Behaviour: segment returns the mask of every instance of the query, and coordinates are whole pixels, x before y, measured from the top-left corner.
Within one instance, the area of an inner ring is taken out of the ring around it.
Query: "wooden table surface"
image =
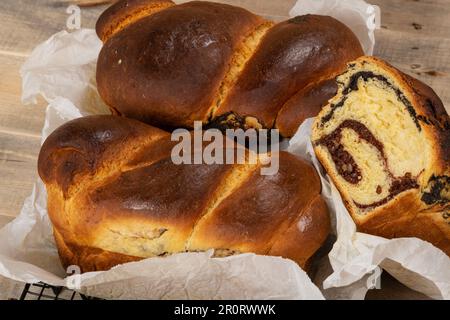
[[[93,27],[99,14],[105,9],[105,5],[88,5],[102,0],[81,0],[75,1],[53,0],[0,0],[0,19],[1,23],[0,34],[0,227],[17,216],[24,200],[30,193],[34,182],[37,176],[36,165],[40,144],[40,133],[44,122],[45,104],[42,100],[36,105],[24,106],[21,102],[21,81],[19,70],[35,46],[53,34],[65,28],[68,15],[66,11],[67,5],[78,2],[82,4],[82,27]],[[418,78],[434,88],[449,111],[450,105],[450,0],[367,0],[381,7],[382,15],[382,28],[376,32],[376,42],[375,55],[387,60],[405,72]],[[222,2],[238,5],[275,20],[283,20],[296,0],[222,0]]]

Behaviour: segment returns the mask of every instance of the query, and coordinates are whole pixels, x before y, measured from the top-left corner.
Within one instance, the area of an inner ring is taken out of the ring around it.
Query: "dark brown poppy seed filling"
[[[415,179],[411,178],[411,174],[407,172],[404,177],[394,178],[394,179],[389,189],[389,195],[379,201],[369,204],[361,204],[354,201],[356,206],[361,209],[367,209],[379,206],[385,204],[399,194],[410,189],[414,189],[419,187]]]
[[[244,129],[244,130],[248,129],[245,124],[245,118],[238,115],[233,112],[228,112],[215,118],[214,119],[210,118],[208,123],[205,127],[205,130],[210,129],[218,129],[224,133],[227,129]]]
[[[362,173],[352,156],[346,151],[341,143],[342,135],[342,129],[349,128],[356,132],[360,138],[375,146],[380,152],[380,153],[384,155],[383,150],[383,146],[363,124],[355,120],[344,120],[332,133],[320,139],[317,143],[320,145],[324,145],[328,150],[334,162],[338,172],[346,181],[353,184],[357,184],[362,178]]]
[[[422,196],[421,200],[428,205],[441,204],[446,204],[450,202],[448,195],[450,194],[449,189],[450,191],[450,176],[441,175],[443,176],[437,176],[433,175],[429,180],[427,185]]]
[[[348,182],[353,184],[357,184],[362,178],[361,172],[354,159],[344,148],[344,147],[341,143],[341,135],[342,131],[346,126],[343,122],[339,127],[330,134],[320,139],[317,143],[318,145],[322,145],[326,147],[332,158],[336,168],[339,174]],[[353,120],[346,120],[347,122]]]
[[[359,79],[363,79],[366,82],[371,79],[374,79],[383,83],[388,87],[393,89],[399,101],[403,104],[410,115],[419,131],[421,131],[421,127],[415,110],[409,101],[404,94],[389,81],[385,76],[376,74],[370,71],[361,71],[352,75],[347,85],[343,91],[343,95],[342,99],[338,103],[331,105],[331,111],[321,119],[322,125],[331,120],[336,110],[337,109],[342,107],[348,97],[347,95],[353,91],[358,91],[358,83]]]
[[[392,180],[389,190],[389,195],[381,200],[370,204],[361,204],[354,202],[357,207],[361,209],[366,209],[376,207],[385,204],[397,195],[404,191],[419,187],[415,178],[411,176],[411,173],[407,173],[402,177],[396,177],[389,171],[383,145],[370,131],[365,125],[358,121],[347,119],[342,122],[333,132],[317,141],[317,145],[322,145],[326,147],[332,158],[335,164],[336,169],[341,176],[348,182],[352,184],[358,184],[362,179],[362,174],[360,169],[354,159],[341,143],[343,129],[348,128],[357,133],[360,139],[364,140],[375,147],[379,151],[384,163],[384,169]],[[376,193],[380,194],[382,190],[381,186],[377,186]]]

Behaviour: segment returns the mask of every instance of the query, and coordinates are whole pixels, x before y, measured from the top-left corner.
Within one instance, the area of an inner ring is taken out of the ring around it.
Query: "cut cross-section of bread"
[[[450,220],[449,216],[450,204],[450,120],[442,103],[433,90],[421,82],[406,75],[381,60],[371,57],[363,57],[349,64],[348,70],[336,79],[339,87],[337,94],[319,114],[314,124],[312,138],[316,154],[340,192],[345,204],[360,230],[387,237],[419,237],[434,244],[450,255]]]

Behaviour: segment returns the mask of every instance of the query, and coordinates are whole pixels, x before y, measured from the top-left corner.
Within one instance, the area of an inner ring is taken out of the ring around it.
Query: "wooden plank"
[[[0,89],[0,215],[14,217],[19,213],[24,200],[30,193],[37,176],[36,167],[37,157],[40,146],[40,133],[44,122],[45,110],[45,104],[41,101],[38,105],[28,106],[23,106],[20,101],[21,83],[19,69],[26,57],[0,54]]]
[[[66,21],[68,17],[66,10],[69,4],[74,2],[43,0],[38,2],[29,0],[18,0],[14,1],[0,1],[0,21],[2,21],[2,27],[0,30],[0,52],[13,53],[20,56],[24,56],[29,55],[34,47],[39,43],[46,40],[49,36],[66,28]],[[275,20],[284,20],[289,10],[295,2],[294,0],[288,0],[280,2],[265,1],[255,5],[254,0],[224,0],[215,2],[221,2],[238,5]],[[100,5],[98,6],[89,6],[81,8],[81,19],[82,27],[89,28],[93,28],[99,15],[109,5]],[[187,1],[176,1],[181,3]]]
[[[25,198],[31,193],[33,185],[37,177],[37,172],[36,167],[37,161],[37,157],[40,147],[40,138],[31,138],[28,136],[0,133],[0,211],[0,215],[11,216],[15,216],[19,213]]]
[[[38,106],[23,106],[20,101],[21,83],[19,69],[25,58],[11,55],[0,55],[0,90],[0,215],[15,216],[19,213],[24,200],[30,193],[34,182],[37,176],[36,169],[37,156],[40,146],[40,133],[44,122],[45,104],[41,102]]]
[[[0,215],[0,229],[4,227],[7,224],[12,221],[15,217],[10,216]]]
[[[0,133],[9,134],[16,134],[28,136],[34,139],[39,138],[42,127],[44,123],[45,111],[46,103],[41,99],[37,105],[24,106],[21,102],[21,78],[19,72],[20,67],[24,62],[26,58],[18,56],[0,54],[0,84]]]
[[[0,52],[6,52],[13,53],[17,55],[28,55],[37,44],[46,40],[49,36],[66,28],[66,21],[68,17],[66,10],[69,4],[67,1],[42,0],[38,1],[30,0],[4,0],[0,2],[0,21],[2,21],[2,28],[0,28]],[[81,18],[82,27],[93,28],[98,16],[107,6],[103,6],[87,7],[82,8],[81,13]]]
[[[44,122],[45,110],[45,102],[35,106],[23,106],[20,101],[21,83],[19,69],[26,58],[12,55],[0,55],[0,90],[0,201],[0,215],[15,216],[19,213],[24,200],[30,193],[34,182],[37,176],[36,167],[37,157],[40,146],[40,133]]]
[[[17,299],[19,299],[21,293],[24,287],[24,283],[23,283],[6,278],[0,276],[0,300]]]
[[[405,36],[410,34],[425,37],[430,36],[437,37],[444,37],[448,38],[450,35],[450,2],[447,0],[369,0],[367,2],[380,6],[382,13],[382,26],[389,30],[402,31]]]
[[[210,0],[208,1],[224,3],[241,7],[253,12],[254,13],[275,21],[281,21],[287,19],[289,16],[289,12],[296,2],[296,0],[261,1],[249,0]],[[188,2],[191,0],[172,0],[177,3],[183,3]]]
[[[450,82],[450,34],[448,38],[432,37],[423,37],[419,35],[413,35],[403,36],[402,32],[387,30],[380,30],[377,34],[377,41],[374,55],[381,57],[400,69],[404,72],[417,78],[432,87],[440,97],[444,103],[449,113],[450,111],[450,92],[449,88]]]

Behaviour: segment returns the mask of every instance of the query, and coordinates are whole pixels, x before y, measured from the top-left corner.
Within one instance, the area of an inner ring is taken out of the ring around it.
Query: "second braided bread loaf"
[[[196,1],[177,5],[168,0],[121,0],[103,13],[97,23],[97,33],[105,43],[98,60],[97,77],[99,93],[114,113],[137,119],[161,128],[192,127],[195,120],[220,128],[278,128],[283,137],[291,137],[305,118],[317,115],[321,108],[338,91],[335,82],[331,80],[346,68],[346,63],[364,54],[359,41],[348,27],[331,17],[314,15],[301,16],[276,24],[238,7],[222,4]]]

